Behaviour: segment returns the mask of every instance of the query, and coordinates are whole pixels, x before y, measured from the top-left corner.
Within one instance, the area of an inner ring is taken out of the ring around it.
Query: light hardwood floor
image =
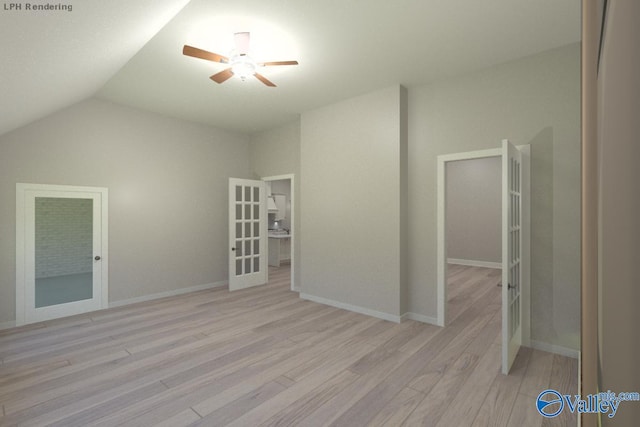
[[[0,332],[0,425],[53,426],[288,426],[516,426],[575,425],[575,418],[564,415],[548,423],[535,411],[535,397],[549,386],[563,393],[577,393],[577,361],[536,350],[521,349],[512,375],[500,375],[500,310],[499,278],[494,270],[452,266],[450,277],[450,324],[445,329],[412,321],[397,324],[302,300],[289,289],[289,267],[272,268],[269,285],[231,293],[221,288],[127,306]]]

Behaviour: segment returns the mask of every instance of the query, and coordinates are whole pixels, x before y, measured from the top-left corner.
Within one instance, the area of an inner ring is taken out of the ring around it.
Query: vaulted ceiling
[[[457,75],[580,41],[580,0],[541,0],[531,1],[497,0],[346,0],[62,0],[56,4],[71,5],[71,11],[18,10],[0,9],[0,135],[86,98],[95,97],[233,131],[254,132],[292,121],[302,112],[342,99],[394,84],[415,87],[446,76]],[[226,55],[233,48],[233,32],[251,31],[253,54],[260,60],[298,60],[301,65],[265,68],[259,71],[278,86],[271,89],[253,78],[244,82],[233,78],[219,86],[208,78],[226,66],[182,55],[182,45],[188,44]]]

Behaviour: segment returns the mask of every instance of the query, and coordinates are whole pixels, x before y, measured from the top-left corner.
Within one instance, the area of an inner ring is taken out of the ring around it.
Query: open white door
[[[521,296],[522,280],[521,256],[522,252],[522,199],[521,195],[522,183],[522,156],[519,150],[507,140],[503,140],[502,151],[502,204],[503,208],[502,219],[502,374],[508,374],[517,354],[522,342],[522,300]]]
[[[229,178],[229,290],[236,290],[266,284],[268,279],[267,254],[267,216],[265,182],[261,181]]]

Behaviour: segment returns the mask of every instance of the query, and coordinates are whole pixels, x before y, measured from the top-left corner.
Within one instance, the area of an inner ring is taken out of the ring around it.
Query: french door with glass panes
[[[236,290],[261,285],[267,283],[268,276],[267,257],[267,216],[265,183],[263,181],[229,178],[229,290]]]
[[[16,325],[47,320],[106,308],[108,304],[107,230],[107,188],[62,186],[31,184],[17,184],[16,259]]]
[[[522,343],[522,256],[523,250],[522,191],[522,156],[520,151],[507,140],[503,140],[502,153],[502,197],[503,201],[502,226],[502,372],[506,376],[509,372]]]

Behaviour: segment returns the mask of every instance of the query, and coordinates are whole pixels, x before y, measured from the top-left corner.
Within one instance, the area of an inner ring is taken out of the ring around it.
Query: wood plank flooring
[[[450,267],[449,324],[445,329],[412,321],[397,324],[299,299],[289,288],[289,267],[271,268],[269,285],[230,293],[222,288],[126,306],[69,318],[0,331],[0,426],[283,426],[549,426],[535,410],[536,394],[550,386],[567,393],[577,393],[577,360],[522,348],[511,376],[500,375],[500,276],[492,269],[456,266]],[[552,425],[576,425],[575,418],[565,414]]]

